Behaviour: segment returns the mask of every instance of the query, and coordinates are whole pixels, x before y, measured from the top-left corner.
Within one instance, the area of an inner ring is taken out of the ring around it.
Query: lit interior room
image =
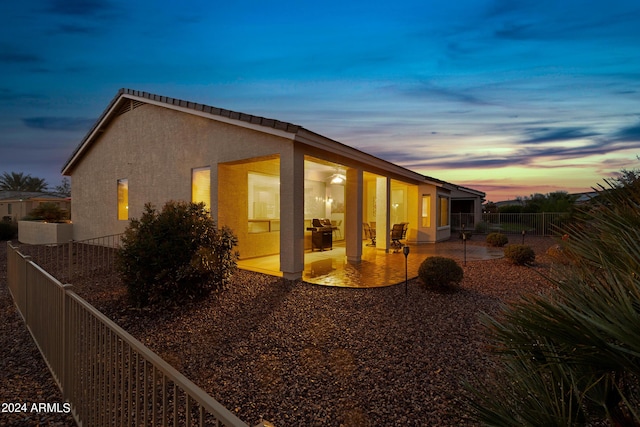
[[[334,245],[344,245],[345,227],[345,194],[346,172],[344,168],[335,164],[308,158],[305,161],[304,201],[305,237],[305,251],[332,249]],[[330,236],[324,239],[324,243],[320,244],[319,239],[313,240],[321,232]]]

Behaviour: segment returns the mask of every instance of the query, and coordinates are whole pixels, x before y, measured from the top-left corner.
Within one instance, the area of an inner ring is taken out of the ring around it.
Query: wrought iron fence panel
[[[64,285],[9,242],[8,247],[8,285],[16,305],[62,393],[65,400],[71,404],[71,411],[79,425],[104,426],[213,426],[248,427],[241,420],[175,369],[74,292],[71,285]],[[48,249],[37,249],[43,252],[36,254],[54,267],[56,258]]]
[[[473,214],[467,213],[453,213],[451,216],[451,222],[452,230],[458,231],[463,228],[472,232],[482,234],[486,234],[494,232],[499,232],[507,234],[521,234],[524,232],[529,235],[548,236],[556,235],[566,228],[571,220],[570,214],[566,213],[546,213],[482,213],[479,217]]]
[[[59,280],[65,282],[72,282],[86,277],[90,277],[112,271],[115,267],[117,251],[120,247],[122,234],[117,234],[79,241],[72,241],[60,244],[24,245],[20,246],[21,252],[32,257],[35,262]]]

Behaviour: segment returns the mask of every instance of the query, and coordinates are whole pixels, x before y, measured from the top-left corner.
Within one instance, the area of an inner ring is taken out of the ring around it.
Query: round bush
[[[145,210],[141,218],[131,220],[122,239],[122,248],[118,251],[117,266],[132,302],[137,306],[176,304],[186,300],[202,298],[214,290],[223,289],[227,286],[236,267],[237,253],[232,250],[237,244],[237,238],[227,226],[219,230],[202,203],[166,202],[162,212],[158,212],[149,204],[145,205]]]
[[[559,244],[555,244],[547,249],[546,254],[548,256],[552,259],[553,262],[559,263],[565,265],[569,265],[571,262],[571,258],[570,256],[563,246]]]
[[[499,233],[491,233],[486,237],[486,241],[490,246],[497,247],[502,247],[508,243],[508,238],[505,234]]]
[[[450,258],[435,256],[424,259],[420,266],[418,273],[420,279],[427,288],[438,289],[450,289],[456,286],[462,281],[464,272],[462,268],[458,265],[456,261]]]
[[[535,254],[533,250],[530,246],[517,244],[507,246],[504,250],[505,257],[515,265],[522,265],[531,264],[535,259]]]

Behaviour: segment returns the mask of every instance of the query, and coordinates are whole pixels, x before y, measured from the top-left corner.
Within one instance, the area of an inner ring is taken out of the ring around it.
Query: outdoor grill
[[[314,218],[312,221],[312,227],[309,227],[306,229],[312,232],[312,251],[316,249],[323,251],[326,249],[332,250],[332,241],[333,227],[329,219],[322,219]]]

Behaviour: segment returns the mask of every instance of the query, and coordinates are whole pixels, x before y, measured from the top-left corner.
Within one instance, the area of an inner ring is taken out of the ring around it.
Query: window
[[[192,203],[204,203],[206,209],[210,211],[210,204],[211,200],[210,193],[210,167],[204,167],[200,168],[194,168],[192,171]]]
[[[12,213],[12,205],[13,204],[9,203],[7,209],[8,207],[8,214],[11,215]]]
[[[274,232],[280,230],[280,180],[278,176],[268,175],[256,173],[248,173],[248,207],[249,233]]]
[[[423,195],[422,198],[422,227],[430,227],[430,214],[431,204],[430,195]]]
[[[128,179],[119,179],[117,182],[117,187],[118,209],[118,220],[128,220]]]
[[[438,199],[439,204],[439,208],[438,227],[442,227],[449,226],[449,198],[444,196],[439,196]]]

